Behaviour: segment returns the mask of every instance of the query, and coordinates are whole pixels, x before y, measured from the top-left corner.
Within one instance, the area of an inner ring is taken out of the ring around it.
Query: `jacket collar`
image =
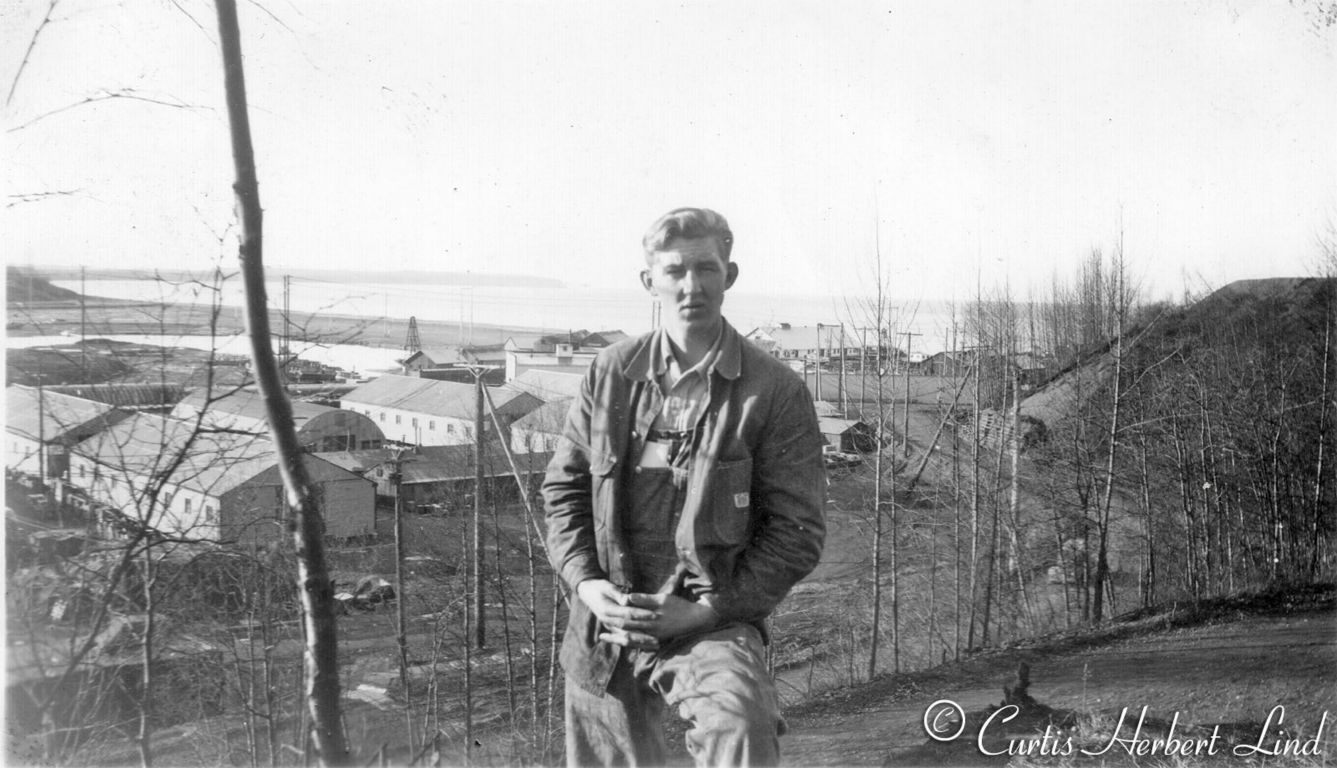
[[[656,377],[658,365],[664,353],[662,342],[663,336],[662,331],[654,331],[642,337],[635,350],[623,369],[625,375],[632,379],[650,381]],[[741,374],[742,338],[726,319],[722,319],[723,325],[721,332],[720,348],[713,370],[725,379],[734,380]]]

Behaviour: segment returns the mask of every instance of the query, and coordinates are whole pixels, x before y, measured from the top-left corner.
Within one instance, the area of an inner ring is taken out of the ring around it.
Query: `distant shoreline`
[[[243,307],[211,307],[179,303],[163,304],[88,296],[81,309],[79,300],[7,302],[7,336],[86,335],[90,337],[114,335],[233,335],[246,330]],[[293,337],[309,343],[353,344],[390,349],[404,349],[408,334],[409,319],[328,313],[291,312],[290,324]],[[522,326],[473,324],[433,320],[416,320],[419,342],[422,348],[454,347],[461,344],[500,345],[512,336],[560,332],[554,329]],[[284,329],[282,312],[271,308],[269,315],[271,332],[278,336]]]
[[[432,284],[465,287],[487,287],[491,286],[549,288],[562,288],[566,285],[559,279],[528,275],[479,273],[450,271],[416,270],[380,271],[307,269],[291,269],[280,267],[267,267],[266,272],[267,283],[286,276],[304,280],[343,283],[372,283],[390,285]],[[192,281],[213,282],[212,272],[142,268],[81,268],[33,265],[31,271],[51,281],[106,280],[162,280],[182,283]]]

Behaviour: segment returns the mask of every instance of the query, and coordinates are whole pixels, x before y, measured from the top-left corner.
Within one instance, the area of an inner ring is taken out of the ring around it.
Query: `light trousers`
[[[566,685],[566,750],[568,766],[659,766],[667,759],[663,722],[666,709],[675,708],[678,716],[691,724],[685,743],[697,766],[771,766],[779,763],[779,736],[783,729],[775,686],[765,666],[763,640],[755,626],[732,624],[653,651],[633,650],[625,652],[615,669],[606,694],[599,696],[582,689],[568,678]]]

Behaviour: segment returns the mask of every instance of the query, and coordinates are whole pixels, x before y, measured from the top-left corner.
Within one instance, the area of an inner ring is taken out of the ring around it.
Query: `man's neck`
[[[665,326],[665,332],[670,342],[672,352],[681,370],[686,371],[698,364],[709,352],[723,329],[723,319],[714,328],[697,331],[681,327]]]

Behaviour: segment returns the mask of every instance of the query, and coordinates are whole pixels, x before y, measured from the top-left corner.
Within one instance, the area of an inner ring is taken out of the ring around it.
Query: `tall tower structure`
[[[408,328],[404,345],[405,351],[410,354],[421,351],[421,344],[419,332],[416,321],[416,316],[410,316],[409,321]]]

